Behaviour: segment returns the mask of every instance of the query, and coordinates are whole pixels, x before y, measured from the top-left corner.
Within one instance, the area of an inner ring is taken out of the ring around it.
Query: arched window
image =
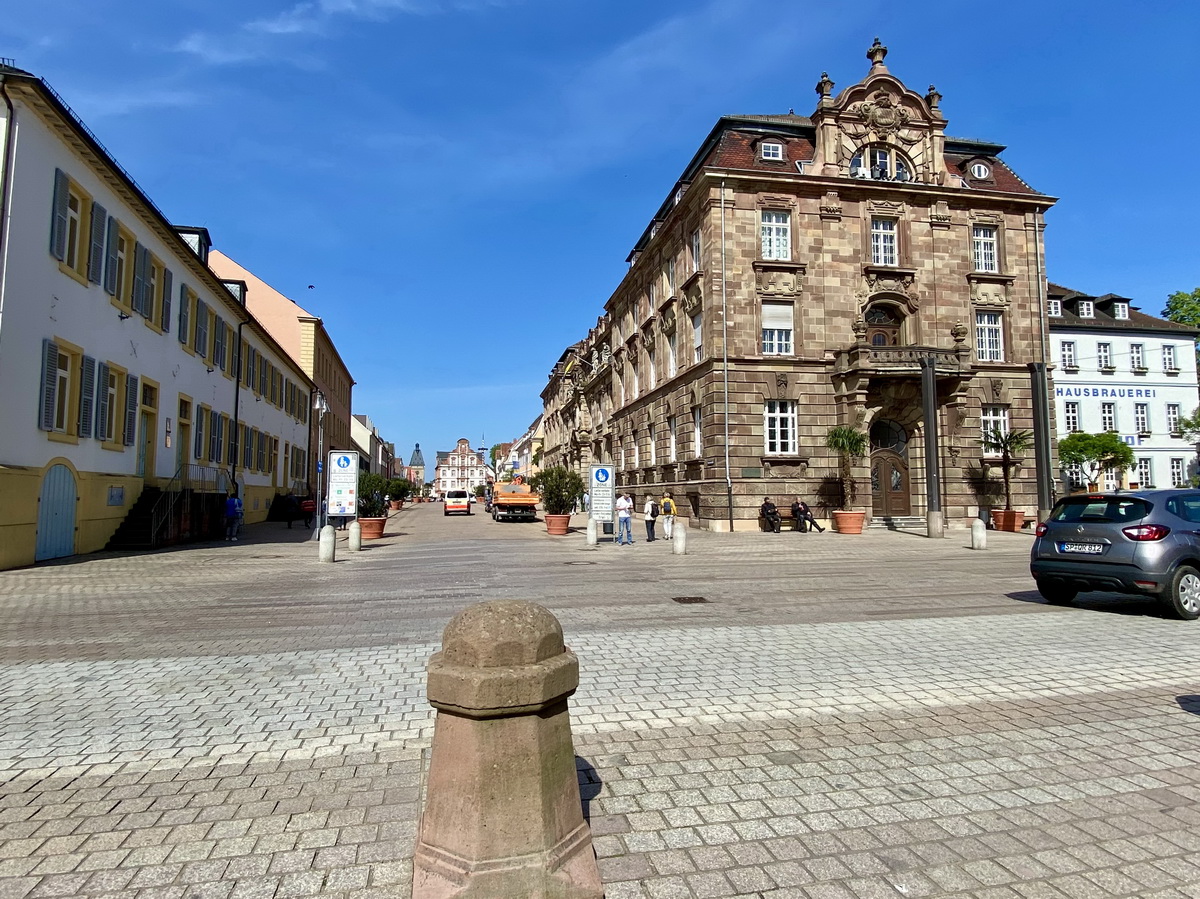
[[[911,162],[896,149],[884,144],[873,144],[859,149],[853,154],[850,164],[850,173],[852,177],[864,179],[904,182],[914,180],[914,170]]]
[[[896,307],[887,303],[876,303],[869,307],[864,314],[864,320],[867,325],[867,341],[871,346],[882,347],[890,347],[899,345],[902,331],[903,319]]]

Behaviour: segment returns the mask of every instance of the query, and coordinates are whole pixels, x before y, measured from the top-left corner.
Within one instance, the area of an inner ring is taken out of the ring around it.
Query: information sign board
[[[604,522],[610,522],[613,516],[615,500],[615,470],[611,465],[593,464],[590,469],[589,492],[590,503],[589,514],[593,520]]]
[[[328,459],[328,515],[340,517],[357,517],[357,496],[359,465],[359,454],[355,451],[330,451]]]

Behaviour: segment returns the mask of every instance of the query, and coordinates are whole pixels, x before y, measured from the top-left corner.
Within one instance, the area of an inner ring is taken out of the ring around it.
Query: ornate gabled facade
[[[814,115],[726,116],[717,123],[630,254],[630,269],[586,338],[562,353],[543,392],[546,464],[613,462],[625,487],[671,488],[690,517],[712,529],[755,528],[762,495],[801,495],[827,508],[837,503],[837,460],[824,444],[830,426],[855,424],[871,434],[872,451],[857,470],[860,506],[883,518],[923,515],[927,509],[921,365],[934,367],[941,506],[948,521],[964,522],[979,512],[983,427],[1034,429],[1034,388],[1045,386],[1046,338],[1043,215],[1055,200],[1030,188],[999,158],[1004,146],[947,137],[939,92],[913,93],[886,69],[885,48],[876,41],[867,78],[835,95],[831,79],[822,74]],[[1017,471],[1015,503],[1032,512],[1039,505],[1032,463]]]

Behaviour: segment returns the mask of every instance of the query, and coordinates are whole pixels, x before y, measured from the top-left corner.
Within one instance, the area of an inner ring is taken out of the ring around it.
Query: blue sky
[[[1125,294],[1156,315],[1170,291],[1200,287],[1196,234],[1200,181],[1191,160],[1200,142],[1192,99],[1197,3],[1163,2],[1137,7],[1116,3],[892,4],[751,3],[740,0],[308,0],[42,1],[8,5],[0,25],[0,53],[52,83],[174,222],[209,227],[215,246],[324,319],[356,379],[354,411],[368,413],[406,458],[418,441],[428,456],[463,436],[490,444],[518,436],[537,415],[547,372],[565,346],[585,335],[625,271],[628,252],[709,130],[722,113],[812,113],[822,70],[842,89],[867,74],[866,49],[877,34],[889,48],[888,68],[919,92],[936,83],[952,135],[1005,143],[1004,157],[1031,186],[1062,199],[1048,217],[1048,268],[1051,279],[1088,292]]]

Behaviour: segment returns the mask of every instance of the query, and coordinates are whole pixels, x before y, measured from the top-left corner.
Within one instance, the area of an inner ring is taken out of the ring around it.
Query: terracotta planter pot
[[[994,528],[1001,531],[1016,532],[1021,530],[1025,521],[1025,512],[1018,510],[991,510],[990,514]]]
[[[361,537],[364,539],[373,539],[382,538],[386,522],[386,518],[358,518],[361,529]]]
[[[403,508],[403,501],[390,500],[390,506],[393,511],[397,511]]]
[[[846,511],[834,510],[832,514],[834,528],[837,532],[847,534],[862,534],[866,513],[862,511]]]
[[[569,529],[570,515],[558,515],[544,514],[548,534],[553,535],[566,535]]]

